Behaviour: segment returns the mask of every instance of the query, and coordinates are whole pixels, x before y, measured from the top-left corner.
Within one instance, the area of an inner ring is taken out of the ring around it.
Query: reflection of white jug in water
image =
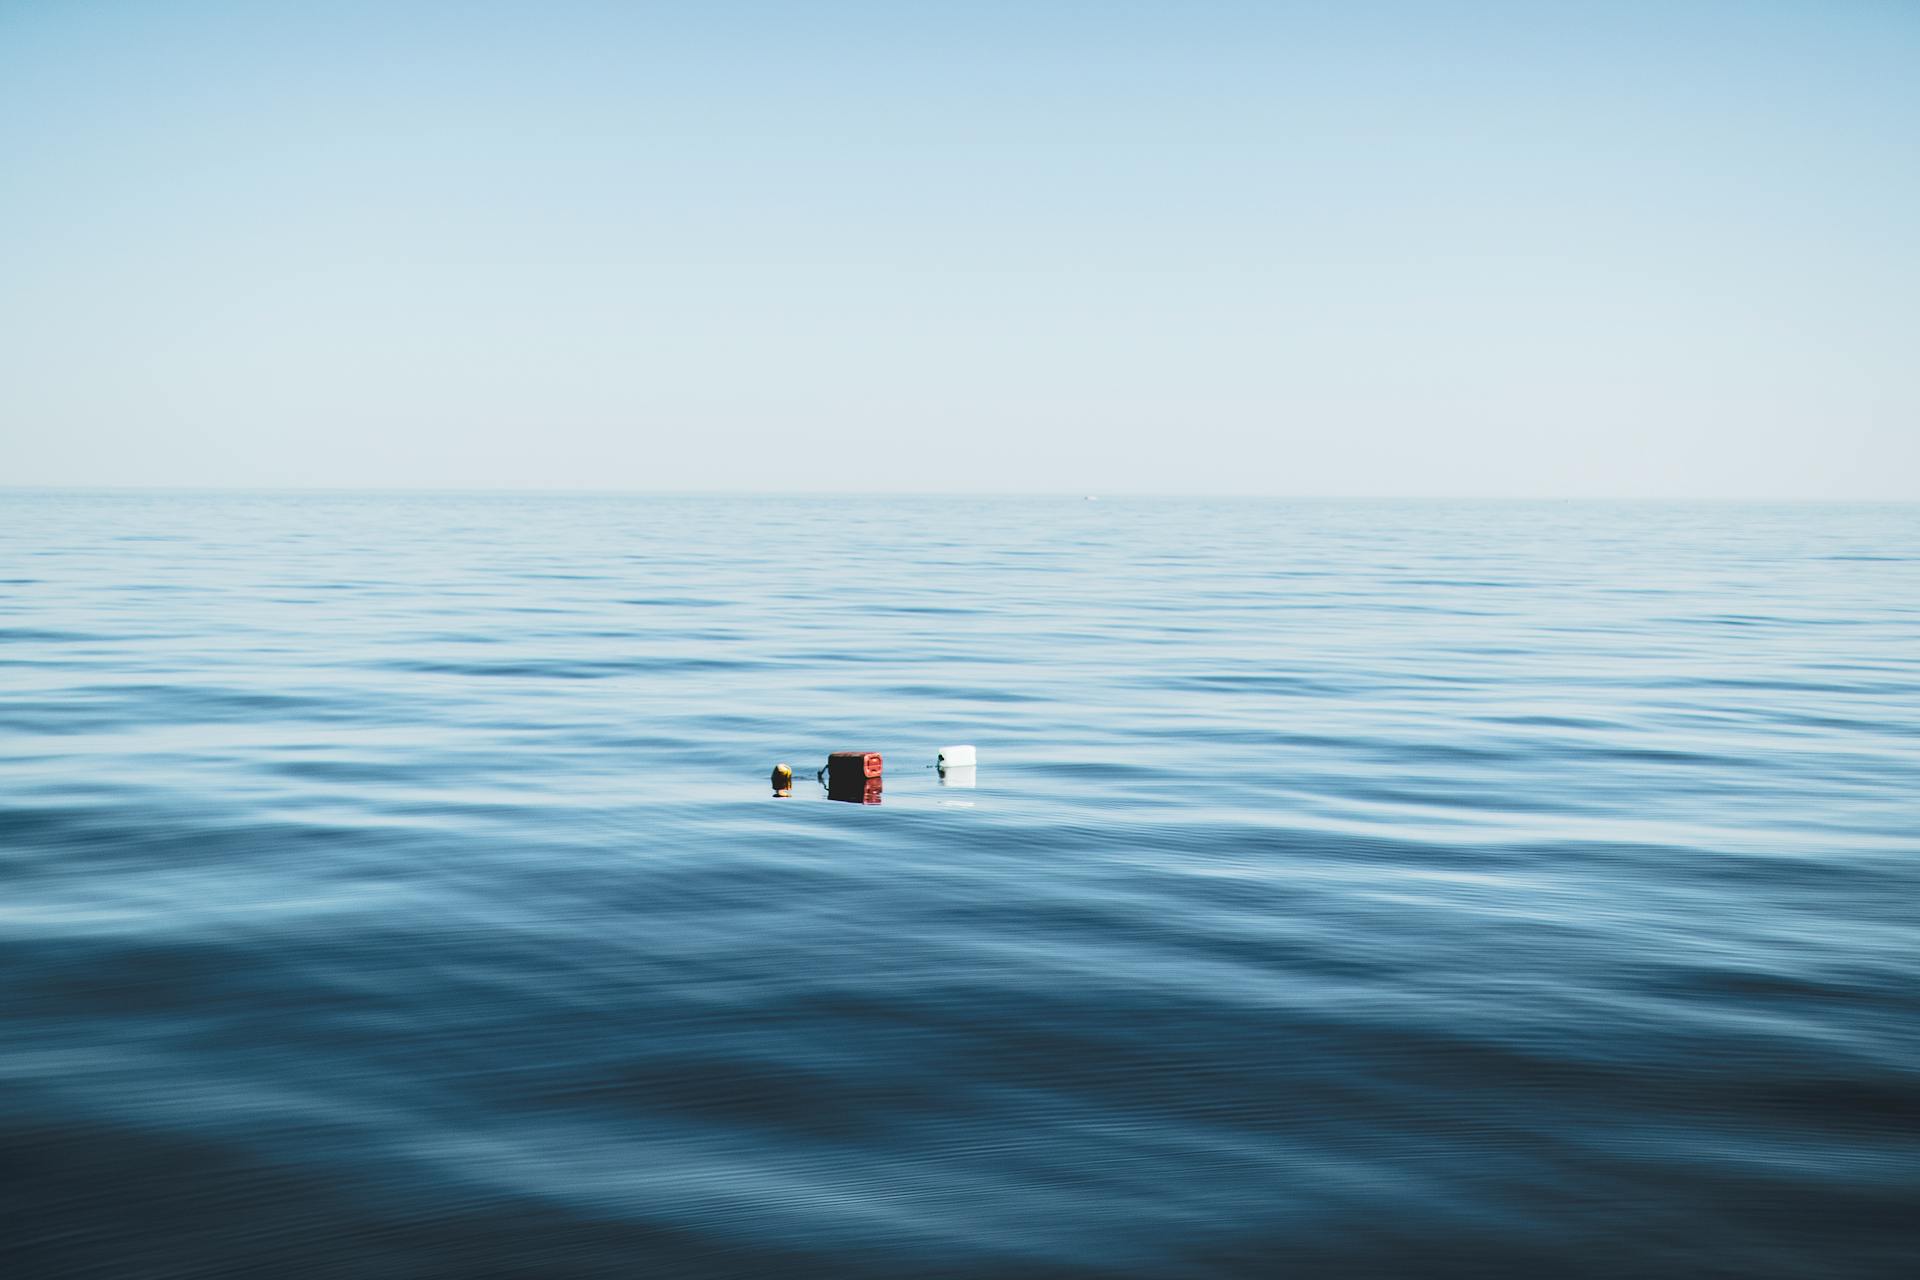
[[[976,750],[971,744],[944,747],[938,752],[936,764],[940,784],[946,786],[968,789],[975,788]]]

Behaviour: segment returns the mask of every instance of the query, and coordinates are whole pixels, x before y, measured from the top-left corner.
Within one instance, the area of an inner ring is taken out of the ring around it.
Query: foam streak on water
[[[13,493],[0,495],[0,1262],[6,1275],[1899,1275],[1913,1262],[1920,1164],[1920,507]],[[884,752],[883,804],[830,804],[810,779],[828,750]],[[940,745],[979,745],[978,788],[942,788],[929,767]],[[803,775],[793,800],[767,796],[766,770],[784,758]]]

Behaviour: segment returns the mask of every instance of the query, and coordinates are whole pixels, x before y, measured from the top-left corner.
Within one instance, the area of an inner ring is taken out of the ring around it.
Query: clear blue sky
[[[0,484],[104,484],[1920,497],[1920,5],[1905,0],[1709,3],[704,3],[214,4],[0,0]]]

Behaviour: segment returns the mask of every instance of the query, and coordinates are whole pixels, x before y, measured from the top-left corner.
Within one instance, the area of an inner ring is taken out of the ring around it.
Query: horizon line
[[[393,495],[599,497],[930,498],[1010,498],[1070,500],[1147,499],[1288,501],[1575,502],[1614,503],[1809,503],[1843,505],[1920,505],[1920,496],[1844,496],[1766,493],[1744,494],[1515,493],[1350,491],[1320,492],[1116,489],[1097,492],[1078,490],[784,489],[668,488],[656,489],[591,486],[279,485],[88,484],[32,483],[0,485],[3,494],[64,493],[126,494]]]

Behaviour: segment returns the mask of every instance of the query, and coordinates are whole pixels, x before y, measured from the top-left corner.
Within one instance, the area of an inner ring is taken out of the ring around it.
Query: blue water
[[[0,1262],[6,1276],[1909,1276],[1920,1241],[1920,507],[1827,506],[25,493],[0,494]],[[812,776],[831,749],[883,752],[881,804],[831,803]],[[927,765],[950,742],[979,746],[977,787],[946,786]],[[776,760],[803,775],[793,799],[769,795]]]

